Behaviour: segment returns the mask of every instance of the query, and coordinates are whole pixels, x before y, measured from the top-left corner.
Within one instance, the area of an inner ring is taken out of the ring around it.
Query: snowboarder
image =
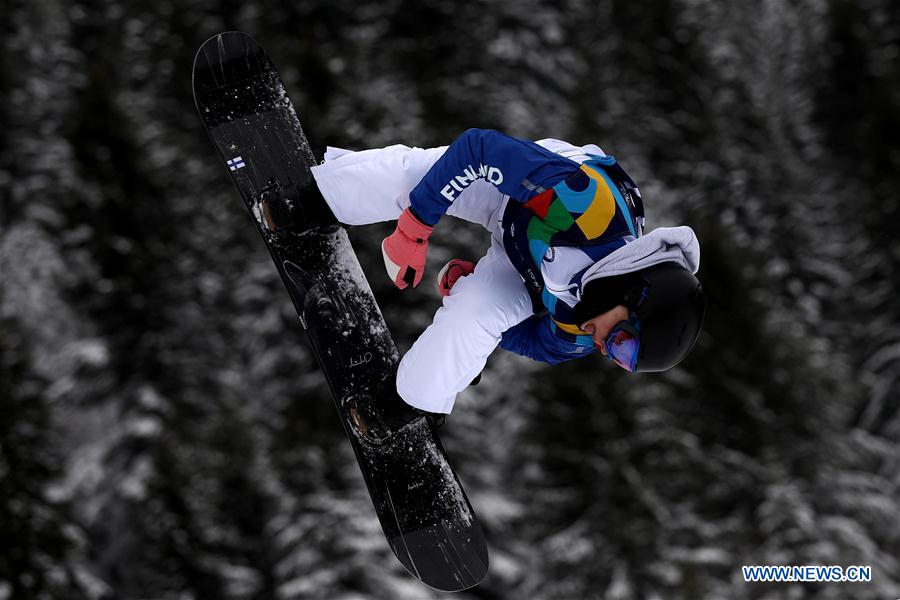
[[[690,227],[659,228],[644,234],[644,211],[639,189],[615,159],[593,144],[580,147],[555,139],[528,142],[491,130],[469,129],[448,146],[428,149],[400,145],[356,152],[328,147],[322,164],[311,169],[320,191],[337,219],[350,226],[397,220],[396,230],[381,243],[387,273],[398,288],[416,287],[423,278],[429,236],[444,213],[484,226],[491,235],[491,246],[477,264],[454,258],[438,273],[437,286],[444,299],[432,322],[401,360],[396,379],[396,391],[410,409],[394,412],[393,422],[373,423],[382,417],[369,406],[348,406],[359,435],[381,437],[426,414],[450,413],[457,395],[479,375],[496,346],[551,365],[599,352],[627,371],[663,371],[676,365],[689,353],[699,334],[705,309],[703,289],[695,274],[699,266],[699,243]]]

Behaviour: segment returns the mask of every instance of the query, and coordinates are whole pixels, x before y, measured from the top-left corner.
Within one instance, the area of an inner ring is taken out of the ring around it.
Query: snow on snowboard
[[[440,591],[458,591],[477,585],[486,575],[488,563],[487,545],[469,502],[439,440],[433,424],[421,418],[381,444],[370,444],[356,437],[343,404],[348,398],[382,404],[387,394],[396,394],[394,383],[399,355],[345,232],[317,195],[309,168],[316,163],[280,76],[265,51],[248,34],[227,31],[206,41],[195,56],[193,86],[196,104],[206,129],[256,223],[305,328],[316,357],[328,383],[365,480],[382,527],[392,551],[411,574]]]

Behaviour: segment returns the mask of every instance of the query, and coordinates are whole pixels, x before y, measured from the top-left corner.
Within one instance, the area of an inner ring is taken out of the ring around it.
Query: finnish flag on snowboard
[[[230,170],[234,171],[246,166],[241,156],[236,157],[228,160],[226,162]]]

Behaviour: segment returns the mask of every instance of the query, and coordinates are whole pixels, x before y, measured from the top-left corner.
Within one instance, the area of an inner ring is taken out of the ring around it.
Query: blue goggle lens
[[[605,341],[607,356],[623,368],[630,372],[634,372],[638,357],[640,347],[638,322],[630,320],[621,322],[612,329]]]

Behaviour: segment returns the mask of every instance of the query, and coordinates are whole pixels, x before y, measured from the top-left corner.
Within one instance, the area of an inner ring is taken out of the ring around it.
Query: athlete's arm
[[[503,193],[521,202],[525,202],[534,194],[537,187],[549,187],[567,176],[577,167],[576,163],[530,141],[513,138],[493,130],[469,129],[454,141],[410,193],[411,210],[424,225],[432,226],[445,214],[451,204],[470,183],[478,179],[483,179],[493,184]]]
[[[500,346],[504,349],[526,357],[553,365],[562,362],[583,357],[594,352],[596,348],[580,346],[564,340],[553,334],[550,328],[550,317],[546,314],[542,316],[534,315],[503,333]]]

